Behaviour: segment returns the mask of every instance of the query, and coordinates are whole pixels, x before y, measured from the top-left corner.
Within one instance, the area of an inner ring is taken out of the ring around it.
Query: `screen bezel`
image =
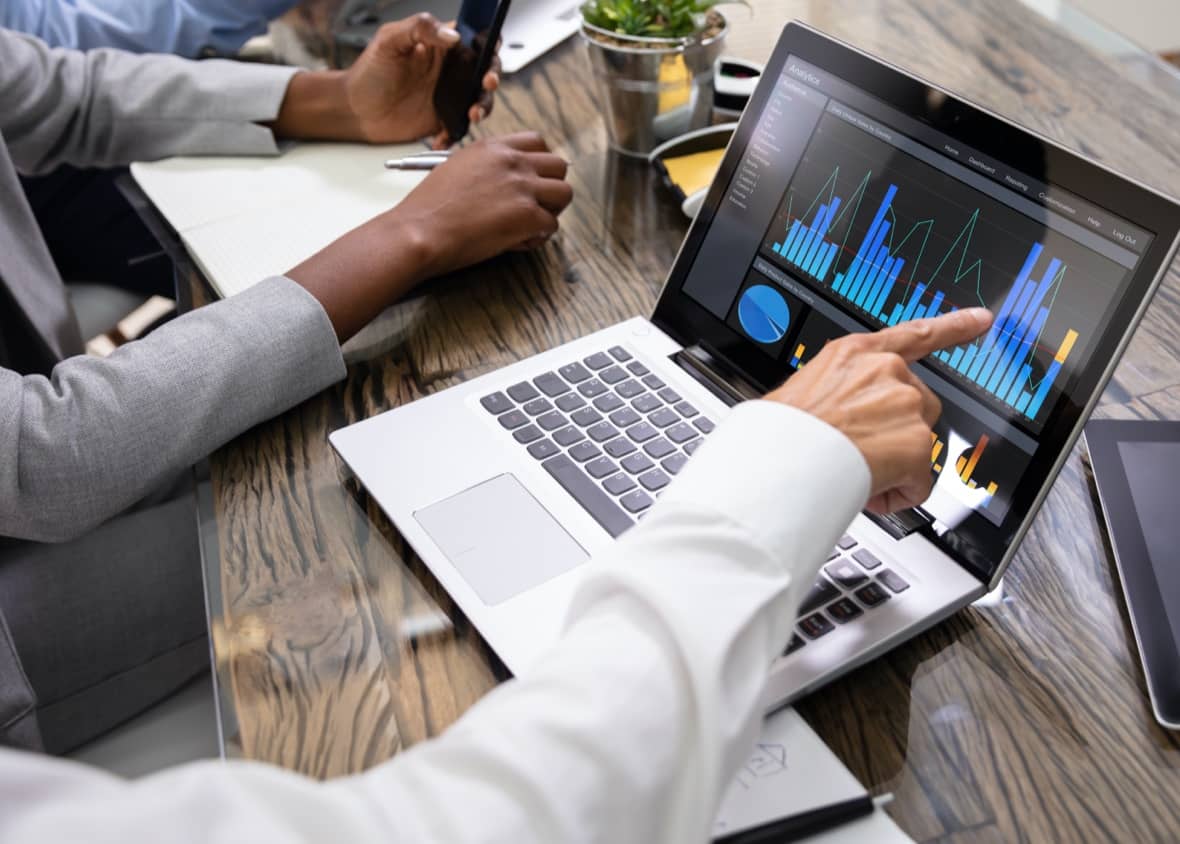
[[[1155,573],[1155,565],[1149,556],[1139,517],[1134,505],[1124,463],[1118,448],[1121,442],[1168,442],[1180,447],[1180,422],[1126,420],[1093,420],[1086,425],[1085,434],[1093,475],[1123,588],[1124,595],[1144,669],[1154,712],[1160,722],[1172,728],[1180,728],[1180,642],[1176,641]]]
[[[700,345],[758,387],[770,390],[789,374],[781,362],[773,360],[681,290],[789,56],[804,60],[909,116],[1026,174],[1052,173],[1044,179],[1150,231],[1154,237],[1107,322],[1108,328],[1096,344],[1090,363],[1046,421],[1040,437],[1041,444],[1024,477],[1041,478],[1040,483],[1021,483],[1011,502],[1009,513],[1000,527],[972,529],[971,543],[961,541],[954,532],[943,538],[928,536],[977,577],[994,587],[1080,431],[1082,421],[1101,392],[1176,248],[1180,224],[1180,207],[1172,201],[943,90],[794,21],[784,29],[761,80],[744,113],[702,207],[686,237],[658,301],[651,321],[684,345]]]

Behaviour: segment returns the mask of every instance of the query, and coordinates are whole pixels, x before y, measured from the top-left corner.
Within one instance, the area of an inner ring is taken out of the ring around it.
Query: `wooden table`
[[[227,753],[275,763],[319,778],[359,771],[443,730],[507,673],[377,508],[343,472],[325,440],[328,432],[638,313],[648,312],[687,226],[645,165],[608,155],[601,119],[586,82],[587,62],[576,39],[506,83],[485,133],[538,127],[573,164],[570,177],[578,193],[557,240],[537,254],[508,256],[430,284],[422,296],[393,309],[350,346],[348,380],[235,440],[212,457],[201,508],[211,624]],[[872,791],[896,793],[890,813],[910,835],[922,841],[1175,840],[1180,836],[1180,743],[1153,723],[1125,609],[1081,453],[1073,455],[1009,572],[1002,598],[976,606],[801,702],[800,712]],[[847,0],[838,3],[755,0],[753,17],[735,7],[729,52],[759,60],[767,58],[782,23],[795,16],[887,58],[1165,190],[1180,195],[1180,94],[1134,82],[1119,62],[1094,52],[1011,0]],[[1103,400],[1103,416],[1180,417],[1180,277],[1173,269]],[[189,274],[196,300],[207,295],[198,276]]]

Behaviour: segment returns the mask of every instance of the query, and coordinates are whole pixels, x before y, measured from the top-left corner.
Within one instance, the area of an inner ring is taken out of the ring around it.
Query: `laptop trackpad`
[[[495,605],[586,562],[589,555],[511,474],[503,474],[414,513],[414,517],[463,576],[468,584],[487,605]]]

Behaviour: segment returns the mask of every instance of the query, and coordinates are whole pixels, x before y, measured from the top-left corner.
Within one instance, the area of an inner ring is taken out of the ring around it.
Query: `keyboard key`
[[[684,454],[676,453],[661,461],[661,465],[670,475],[677,475],[683,468],[686,464],[688,459]]]
[[[602,369],[611,365],[613,361],[606,353],[598,352],[584,359],[583,363],[589,368],[596,371]]]
[[[691,419],[699,414],[699,411],[685,400],[675,405],[675,410],[682,416],[687,419]]]
[[[568,424],[566,418],[561,412],[553,411],[540,416],[537,420],[538,425],[546,431],[553,431]]]
[[[605,444],[604,449],[608,454],[617,459],[621,458],[636,451],[637,447],[624,437],[618,437]]]
[[[684,451],[689,455],[695,454],[695,452],[704,441],[701,439],[696,439],[683,445]]]
[[[562,367],[558,371],[561,376],[568,381],[575,384],[579,383],[591,377],[591,372],[579,362],[575,362]]]
[[[586,402],[580,395],[571,392],[560,396],[556,400],[557,407],[565,412],[570,413],[582,407],[586,406]]]
[[[625,509],[629,512],[634,513],[638,513],[650,507],[653,503],[653,499],[641,490],[636,490],[626,495],[620,500]]]
[[[877,580],[884,584],[889,590],[895,593],[900,593],[908,589],[910,585],[902,578],[892,570],[884,569],[876,575]]]
[[[670,443],[665,438],[661,437],[652,441],[645,445],[644,449],[652,458],[659,459],[666,457],[676,451],[676,447]]]
[[[600,412],[609,413],[623,406],[624,404],[623,400],[613,393],[607,393],[594,399],[593,404]]]
[[[655,426],[661,428],[667,427],[680,421],[679,415],[670,408],[665,407],[651,414],[648,420]]]
[[[532,385],[527,382],[521,382],[508,388],[507,393],[512,399],[519,403],[524,403],[530,401],[539,395],[537,391]]]
[[[530,455],[539,460],[547,459],[555,454],[559,453],[560,449],[550,440],[547,438],[536,442],[529,446],[528,451]]]
[[[641,444],[649,440],[658,435],[658,431],[647,422],[641,422],[626,429],[626,434],[635,442]]]
[[[810,613],[832,600],[840,596],[840,591],[826,579],[820,576],[809,591],[804,597],[800,605],[799,614]]]
[[[631,404],[633,408],[642,413],[649,413],[663,406],[658,397],[650,393],[645,393],[632,401]]]
[[[857,541],[849,535],[845,534],[837,543],[837,547],[844,551],[846,551],[857,545]]]
[[[603,416],[591,407],[587,406],[573,413],[570,418],[581,427],[587,427],[602,421]]]
[[[513,430],[524,425],[529,421],[527,416],[521,410],[515,410],[501,415],[497,419],[503,427],[509,430]]]
[[[597,379],[591,379],[578,385],[578,391],[587,398],[593,398],[606,392],[608,388],[603,383]]]
[[[812,640],[817,639],[830,632],[834,629],[834,625],[821,614],[817,613],[806,618],[799,622],[798,627],[803,634]]]
[[[678,444],[683,444],[697,436],[697,432],[692,426],[684,422],[682,422],[666,430],[665,435],[674,442]]]
[[[618,466],[611,460],[605,457],[601,457],[586,464],[586,471],[597,480],[613,474],[618,471]]]
[[[496,392],[484,397],[480,400],[483,407],[489,412],[496,415],[506,412],[514,407],[513,403],[509,399],[503,392]]]
[[[598,377],[604,382],[610,385],[613,385],[625,380],[629,377],[625,371],[619,366],[613,366],[601,372]]]
[[[571,426],[569,426],[560,430],[553,434],[553,438],[557,443],[563,447],[568,447],[585,439],[583,433],[579,430]]]
[[[632,474],[639,474],[645,472],[656,465],[644,454],[638,452],[631,455],[622,461],[622,465],[625,470]]]
[[[715,425],[711,420],[706,417],[701,417],[692,422],[703,434],[708,434],[715,430]]]
[[[645,388],[637,381],[633,379],[630,379],[621,383],[615,388],[617,393],[624,398],[628,399],[633,398],[641,393],[645,392]]]
[[[786,656],[802,648],[806,643],[804,639],[797,634],[792,634],[792,638],[784,650],[782,655]]]
[[[633,525],[633,521],[599,486],[596,482],[590,479],[575,462],[566,455],[562,454],[546,460],[542,465],[557,482],[613,537],[617,537]]]
[[[658,395],[663,401],[669,404],[675,404],[681,401],[681,396],[670,387],[666,387],[659,391]]]
[[[602,454],[601,450],[594,444],[588,441],[583,441],[570,448],[568,453],[576,462],[583,463],[597,457]]]
[[[827,611],[836,621],[842,624],[852,620],[858,616],[862,615],[862,611],[851,599],[844,597],[828,606]]]
[[[621,428],[628,427],[642,420],[642,418],[639,413],[629,407],[625,407],[609,415],[610,421],[617,426]]]
[[[605,480],[603,484],[607,491],[617,496],[636,488],[636,483],[630,476],[622,473],[619,473]]]
[[[534,425],[529,425],[515,431],[513,435],[517,442],[524,444],[531,443],[539,439],[543,436],[542,432]]]
[[[824,572],[843,589],[850,590],[866,582],[868,578],[863,572],[848,559],[841,559],[825,567]]]
[[[639,477],[639,481],[642,486],[649,491],[655,492],[664,488],[669,484],[671,479],[662,471],[658,469],[653,470]]]
[[[655,390],[663,389],[667,384],[657,376],[653,374],[650,374],[642,378],[644,384],[650,389]]]
[[[525,404],[523,408],[525,412],[531,416],[536,416],[547,412],[553,410],[553,405],[548,399],[542,398],[538,398]]]
[[[876,582],[871,582],[859,589],[854,593],[859,600],[869,608],[875,607],[890,599],[890,594]]]
[[[833,549],[827,557],[825,562],[830,562],[840,556],[840,552],[839,549]]]
[[[867,570],[873,570],[881,565],[881,561],[866,549],[863,548],[853,553],[853,558]]]
[[[608,350],[611,356],[621,363],[632,359],[631,355],[627,350],[620,346],[615,346]]]
[[[551,398],[555,397],[569,390],[569,385],[555,373],[551,372],[547,372],[533,379],[533,384],[542,392]]]
[[[619,431],[609,423],[604,421],[597,424],[591,427],[587,430],[587,434],[596,442],[604,442],[618,435]]]
[[[643,364],[638,361],[634,361],[627,366],[627,368],[631,373],[637,377],[645,376],[650,372]]]

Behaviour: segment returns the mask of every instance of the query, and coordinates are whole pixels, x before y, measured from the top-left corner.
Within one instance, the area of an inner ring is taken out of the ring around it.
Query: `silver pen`
[[[452,153],[449,149],[440,151],[427,151],[398,159],[387,160],[384,165],[387,170],[422,171],[431,170],[446,162]]]

